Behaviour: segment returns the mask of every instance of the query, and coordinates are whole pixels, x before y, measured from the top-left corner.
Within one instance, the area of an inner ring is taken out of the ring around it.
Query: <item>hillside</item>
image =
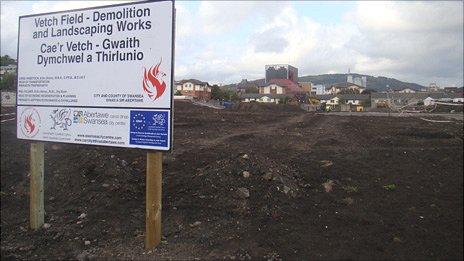
[[[367,76],[367,88],[372,89],[379,91],[385,90],[387,85],[393,89],[409,88],[419,90],[425,86],[414,83],[410,83],[401,81],[393,78],[389,78],[381,76],[376,77],[367,75],[355,74],[350,74],[356,77]],[[323,74],[321,75],[311,75],[299,77],[299,82],[305,82],[309,81],[315,84],[319,84],[328,85],[336,83],[345,82],[347,78],[347,74]],[[243,88],[243,86],[252,84],[257,85],[264,83],[264,79],[258,79],[254,80],[245,82],[242,79],[242,82],[235,84],[231,84],[223,86],[223,88],[232,89]]]
[[[419,90],[425,86],[414,83],[410,83],[401,81],[393,78],[389,78],[381,76],[377,77],[367,75],[355,74],[350,74],[354,76],[352,77],[356,77],[367,76],[367,88],[381,91],[386,89],[387,84],[391,88],[395,89],[408,88]],[[309,81],[315,84],[320,84],[329,85],[334,83],[345,82],[348,74],[323,74],[321,75],[311,76],[307,76],[299,77],[299,81],[302,82]]]

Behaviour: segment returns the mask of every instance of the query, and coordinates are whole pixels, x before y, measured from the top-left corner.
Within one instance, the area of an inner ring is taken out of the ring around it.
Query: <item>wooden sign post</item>
[[[36,230],[40,228],[44,223],[44,142],[33,142],[30,146],[30,225],[32,229]]]
[[[146,188],[146,224],[145,247],[147,250],[152,249],[160,243],[161,239],[161,215],[162,205],[161,201],[162,197],[162,152],[147,152]]]

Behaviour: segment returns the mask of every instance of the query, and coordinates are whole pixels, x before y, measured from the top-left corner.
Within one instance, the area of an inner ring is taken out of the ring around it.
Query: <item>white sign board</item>
[[[98,145],[142,148],[168,151],[172,146],[173,63],[174,29],[174,3],[171,1],[141,2],[19,17],[17,111],[17,138],[24,139]]]

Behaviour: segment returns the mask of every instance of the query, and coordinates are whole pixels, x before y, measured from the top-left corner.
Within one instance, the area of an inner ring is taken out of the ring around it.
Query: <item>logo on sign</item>
[[[84,116],[83,111],[74,111],[73,116],[73,123],[79,124],[83,124],[84,122]]]
[[[166,87],[166,84],[163,79],[166,75],[165,73],[160,71],[160,64],[161,66],[162,58],[158,64],[151,67],[148,71],[144,68],[143,91],[147,94],[150,99],[154,101],[155,100],[162,96],[165,91]]]
[[[145,128],[146,124],[146,120],[145,116],[141,113],[136,113],[132,118],[132,123],[133,127],[137,130],[141,130]]]
[[[71,113],[71,109],[57,109],[53,110],[50,116],[50,117],[53,121],[53,126],[49,129],[56,129],[56,126],[63,129],[64,130],[68,130],[68,127],[71,126],[71,121],[70,117]]]
[[[154,114],[153,118],[152,116],[153,124],[153,125],[158,126],[164,126],[166,122],[166,119],[164,114],[158,113],[160,114]]]
[[[20,120],[20,128],[23,134],[28,137],[31,138],[35,136],[38,132],[40,127],[41,121],[40,116],[37,111],[33,108],[28,108],[22,112]]]

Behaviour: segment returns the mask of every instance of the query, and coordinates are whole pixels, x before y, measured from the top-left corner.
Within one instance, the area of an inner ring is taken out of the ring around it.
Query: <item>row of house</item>
[[[391,105],[402,105],[422,103],[426,105],[435,101],[462,102],[462,88],[450,87],[440,90],[436,84],[432,84],[423,91],[418,91],[410,88],[396,89],[390,88],[388,92],[376,93],[370,94],[366,92],[367,80],[366,76],[355,78],[348,74],[346,82],[337,83],[326,86],[309,82],[298,82],[298,69],[292,66],[279,64],[277,65],[265,65],[265,72],[266,78],[262,81],[256,81],[250,82],[243,80],[236,86],[241,102],[283,103],[290,101],[297,101],[301,103],[307,103],[312,99],[318,101],[318,104],[324,104],[326,109],[332,109],[338,106],[353,106],[356,111],[363,110],[364,107],[383,107]],[[186,96],[191,98],[207,100],[211,98],[211,87],[208,83],[194,79],[178,81],[175,84],[176,94]],[[247,89],[256,91],[258,89],[257,93],[247,93]]]
[[[428,93],[424,92],[417,92],[413,93],[371,93],[371,107],[374,108],[398,106],[414,105],[418,104],[431,105],[437,102],[460,103],[464,103],[464,99],[462,93],[446,93],[432,92]]]
[[[344,94],[334,95],[328,94],[330,95],[320,95],[312,97],[319,101],[322,106],[324,110],[329,111],[333,110],[338,107],[343,111],[364,111],[364,107],[370,103],[370,95],[362,94]]]
[[[367,108],[388,108],[401,107],[411,105],[411,106],[422,105],[428,106],[433,105],[436,103],[449,103],[460,104],[464,103],[464,99],[462,93],[374,93],[370,94],[350,94],[328,95],[317,95],[311,98],[317,101],[323,110],[330,111],[337,108],[343,111],[363,111]]]

